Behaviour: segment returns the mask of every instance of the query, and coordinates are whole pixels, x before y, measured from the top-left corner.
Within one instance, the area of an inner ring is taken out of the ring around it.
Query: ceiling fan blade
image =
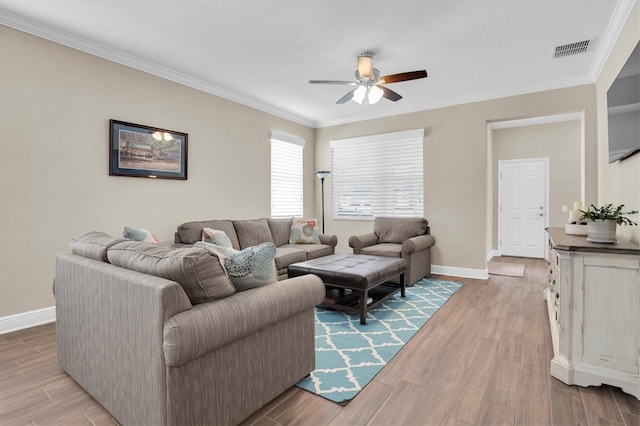
[[[387,88],[383,86],[378,85],[377,87],[379,87],[383,92],[383,97],[392,101],[395,102],[401,99],[403,97],[394,91]]]
[[[378,78],[378,84],[387,84],[405,81],[419,79],[428,77],[426,70],[419,70],[421,71],[416,71],[394,74],[385,76]]]
[[[356,82],[348,81],[343,81],[323,80],[310,80],[309,83],[314,84],[332,84],[351,85],[357,85],[357,83]]]
[[[354,94],[354,92],[358,89],[355,89],[349,92],[337,101],[336,104],[343,104],[347,102],[353,98]]]

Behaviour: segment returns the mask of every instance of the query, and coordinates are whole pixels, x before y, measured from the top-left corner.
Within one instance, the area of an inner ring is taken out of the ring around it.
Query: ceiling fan
[[[338,104],[343,104],[350,100],[354,100],[356,103],[367,105],[376,103],[383,97],[395,102],[403,97],[394,91],[381,85],[417,79],[426,78],[427,74],[426,70],[414,71],[388,75],[380,77],[379,70],[373,67],[373,56],[376,54],[372,52],[362,52],[357,59],[357,69],[355,72],[356,81],[310,80],[309,83],[314,84],[338,84],[356,86],[358,87],[350,91],[336,102]]]

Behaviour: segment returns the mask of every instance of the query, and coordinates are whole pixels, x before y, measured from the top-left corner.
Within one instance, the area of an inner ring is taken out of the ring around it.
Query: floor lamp
[[[330,173],[330,171],[317,171],[316,170],[315,175],[319,177],[321,181],[322,201],[322,232],[324,235],[324,217],[325,213],[324,204],[324,180]]]

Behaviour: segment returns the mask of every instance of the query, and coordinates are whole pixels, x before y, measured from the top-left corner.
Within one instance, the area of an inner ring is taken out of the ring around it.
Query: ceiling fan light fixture
[[[384,93],[383,90],[376,86],[372,86],[369,90],[368,96],[369,104],[374,104],[378,102],[382,97]]]
[[[358,56],[357,63],[357,67],[360,78],[372,80],[373,76],[373,66],[372,57],[368,56]]]
[[[362,104],[364,100],[366,93],[366,87],[364,86],[359,86],[353,93],[353,95],[352,100],[359,104]]]
[[[384,91],[378,87],[374,86],[369,87],[362,85],[353,92],[352,100],[358,104],[371,105],[377,103],[382,98]]]

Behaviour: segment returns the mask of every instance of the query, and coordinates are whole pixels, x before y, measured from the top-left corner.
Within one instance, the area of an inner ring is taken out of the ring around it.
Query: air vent
[[[569,56],[586,52],[589,46],[590,40],[586,40],[584,41],[576,42],[555,47],[554,52],[553,58],[559,58]]]

